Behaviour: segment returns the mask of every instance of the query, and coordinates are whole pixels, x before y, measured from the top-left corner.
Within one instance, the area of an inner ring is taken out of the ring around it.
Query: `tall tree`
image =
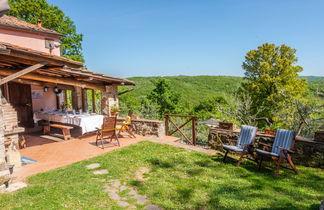
[[[245,57],[242,67],[246,70],[245,77],[247,79],[247,83],[243,84],[244,89],[249,93],[253,102],[253,108],[256,114],[258,108],[262,106],[265,109],[260,113],[261,117],[266,117],[273,120],[274,113],[282,111],[284,109],[289,109],[288,105],[290,101],[301,97],[306,90],[307,84],[304,79],[300,79],[298,73],[304,69],[296,64],[298,60],[295,54],[296,50],[286,45],[276,46],[273,44],[266,43],[254,50],[249,51]]]
[[[38,19],[42,20],[42,25],[46,28],[54,30],[59,33],[64,35],[61,40],[62,55],[73,60],[80,61],[84,61],[82,50],[82,34],[77,33],[75,24],[69,17],[65,15],[63,11],[56,6],[48,4],[45,0],[9,0],[10,5],[11,9],[8,15],[14,16],[29,23],[36,24]]]
[[[155,87],[148,96],[149,101],[150,100],[158,106],[158,111],[161,117],[166,113],[174,113],[176,112],[179,101],[180,95],[172,90],[170,85],[168,81],[164,79],[158,79],[158,80],[154,82]]]

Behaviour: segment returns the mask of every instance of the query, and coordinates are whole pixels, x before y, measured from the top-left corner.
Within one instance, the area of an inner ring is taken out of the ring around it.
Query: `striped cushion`
[[[242,148],[243,150],[244,146],[241,144],[252,144],[253,140],[254,139],[256,134],[257,128],[252,126],[243,125],[241,128],[240,135],[237,142],[237,147]]]
[[[258,149],[255,150],[257,151],[255,152],[260,153],[264,155],[276,156],[280,156],[278,154],[266,151]]]
[[[278,129],[276,133],[276,135],[273,146],[272,147],[272,153],[278,154],[279,156],[281,149],[277,148],[277,146],[282,147],[286,149],[290,149],[292,144],[294,140],[294,131],[292,130]]]
[[[241,152],[244,150],[242,148],[235,146],[227,145],[223,145],[223,147],[225,150],[229,150],[237,152]]]

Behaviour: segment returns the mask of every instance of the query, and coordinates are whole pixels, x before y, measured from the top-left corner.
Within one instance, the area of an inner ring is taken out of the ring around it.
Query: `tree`
[[[49,29],[53,30],[64,35],[61,39],[61,43],[62,55],[73,60],[80,61],[84,61],[82,50],[82,34],[78,34],[76,31],[76,27],[73,21],[67,16],[56,6],[48,4],[45,0],[11,0],[9,1],[11,9],[8,15],[14,16],[29,23],[36,24],[39,18],[42,22],[42,26]]]
[[[284,109],[289,109],[288,105],[290,101],[300,98],[305,93],[307,86],[305,79],[300,79],[298,73],[303,70],[301,66],[295,65],[299,59],[295,56],[296,50],[285,45],[278,46],[266,43],[254,50],[249,51],[245,57],[242,67],[246,70],[245,75],[247,82],[243,84],[243,89],[250,95],[253,102],[253,107],[254,113],[258,113],[258,108],[262,106],[265,109],[260,113],[258,117],[263,117],[273,119],[275,113],[282,111]]]
[[[170,85],[168,81],[164,79],[159,79],[154,82],[155,87],[148,96],[148,99],[157,104],[158,108],[158,112],[161,118],[165,113],[171,114],[176,112],[180,97],[180,94],[177,93],[172,90]]]
[[[210,97],[202,101],[197,105],[193,108],[193,114],[199,116],[200,119],[218,118],[221,117],[220,107],[227,107],[228,105],[227,101],[226,100],[223,96],[213,96],[215,97]]]

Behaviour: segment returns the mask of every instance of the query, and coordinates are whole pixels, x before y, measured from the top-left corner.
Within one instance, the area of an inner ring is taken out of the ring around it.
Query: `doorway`
[[[18,117],[18,125],[22,127],[31,128],[35,127],[34,126],[33,113],[32,102],[31,91],[31,87],[30,85],[11,82],[8,83],[9,100],[10,104],[14,107],[17,113]]]

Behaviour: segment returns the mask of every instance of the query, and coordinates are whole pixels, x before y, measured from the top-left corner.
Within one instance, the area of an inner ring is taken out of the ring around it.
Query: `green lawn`
[[[301,167],[298,167],[300,174],[296,175],[289,171],[282,171],[280,177],[275,177],[272,170],[266,168],[258,173],[256,164],[249,162],[244,162],[241,167],[237,167],[229,160],[226,164],[222,163],[220,156],[212,157],[199,153],[148,142],[143,142],[138,144],[109,153],[105,155],[71,165],[67,167],[34,176],[29,179],[30,186],[12,194],[0,195],[0,209],[66,209],[120,209],[114,201],[109,199],[103,188],[105,184],[96,178],[115,179],[119,179],[135,189],[141,194],[146,195],[151,202],[165,209],[318,209],[320,202],[324,196],[324,170]],[[91,163],[101,163],[101,169],[109,169],[109,175],[94,175],[84,167]],[[152,169],[145,176],[145,181],[138,181],[135,176],[136,172],[139,167],[147,167]],[[145,205],[136,205],[140,210]]]

